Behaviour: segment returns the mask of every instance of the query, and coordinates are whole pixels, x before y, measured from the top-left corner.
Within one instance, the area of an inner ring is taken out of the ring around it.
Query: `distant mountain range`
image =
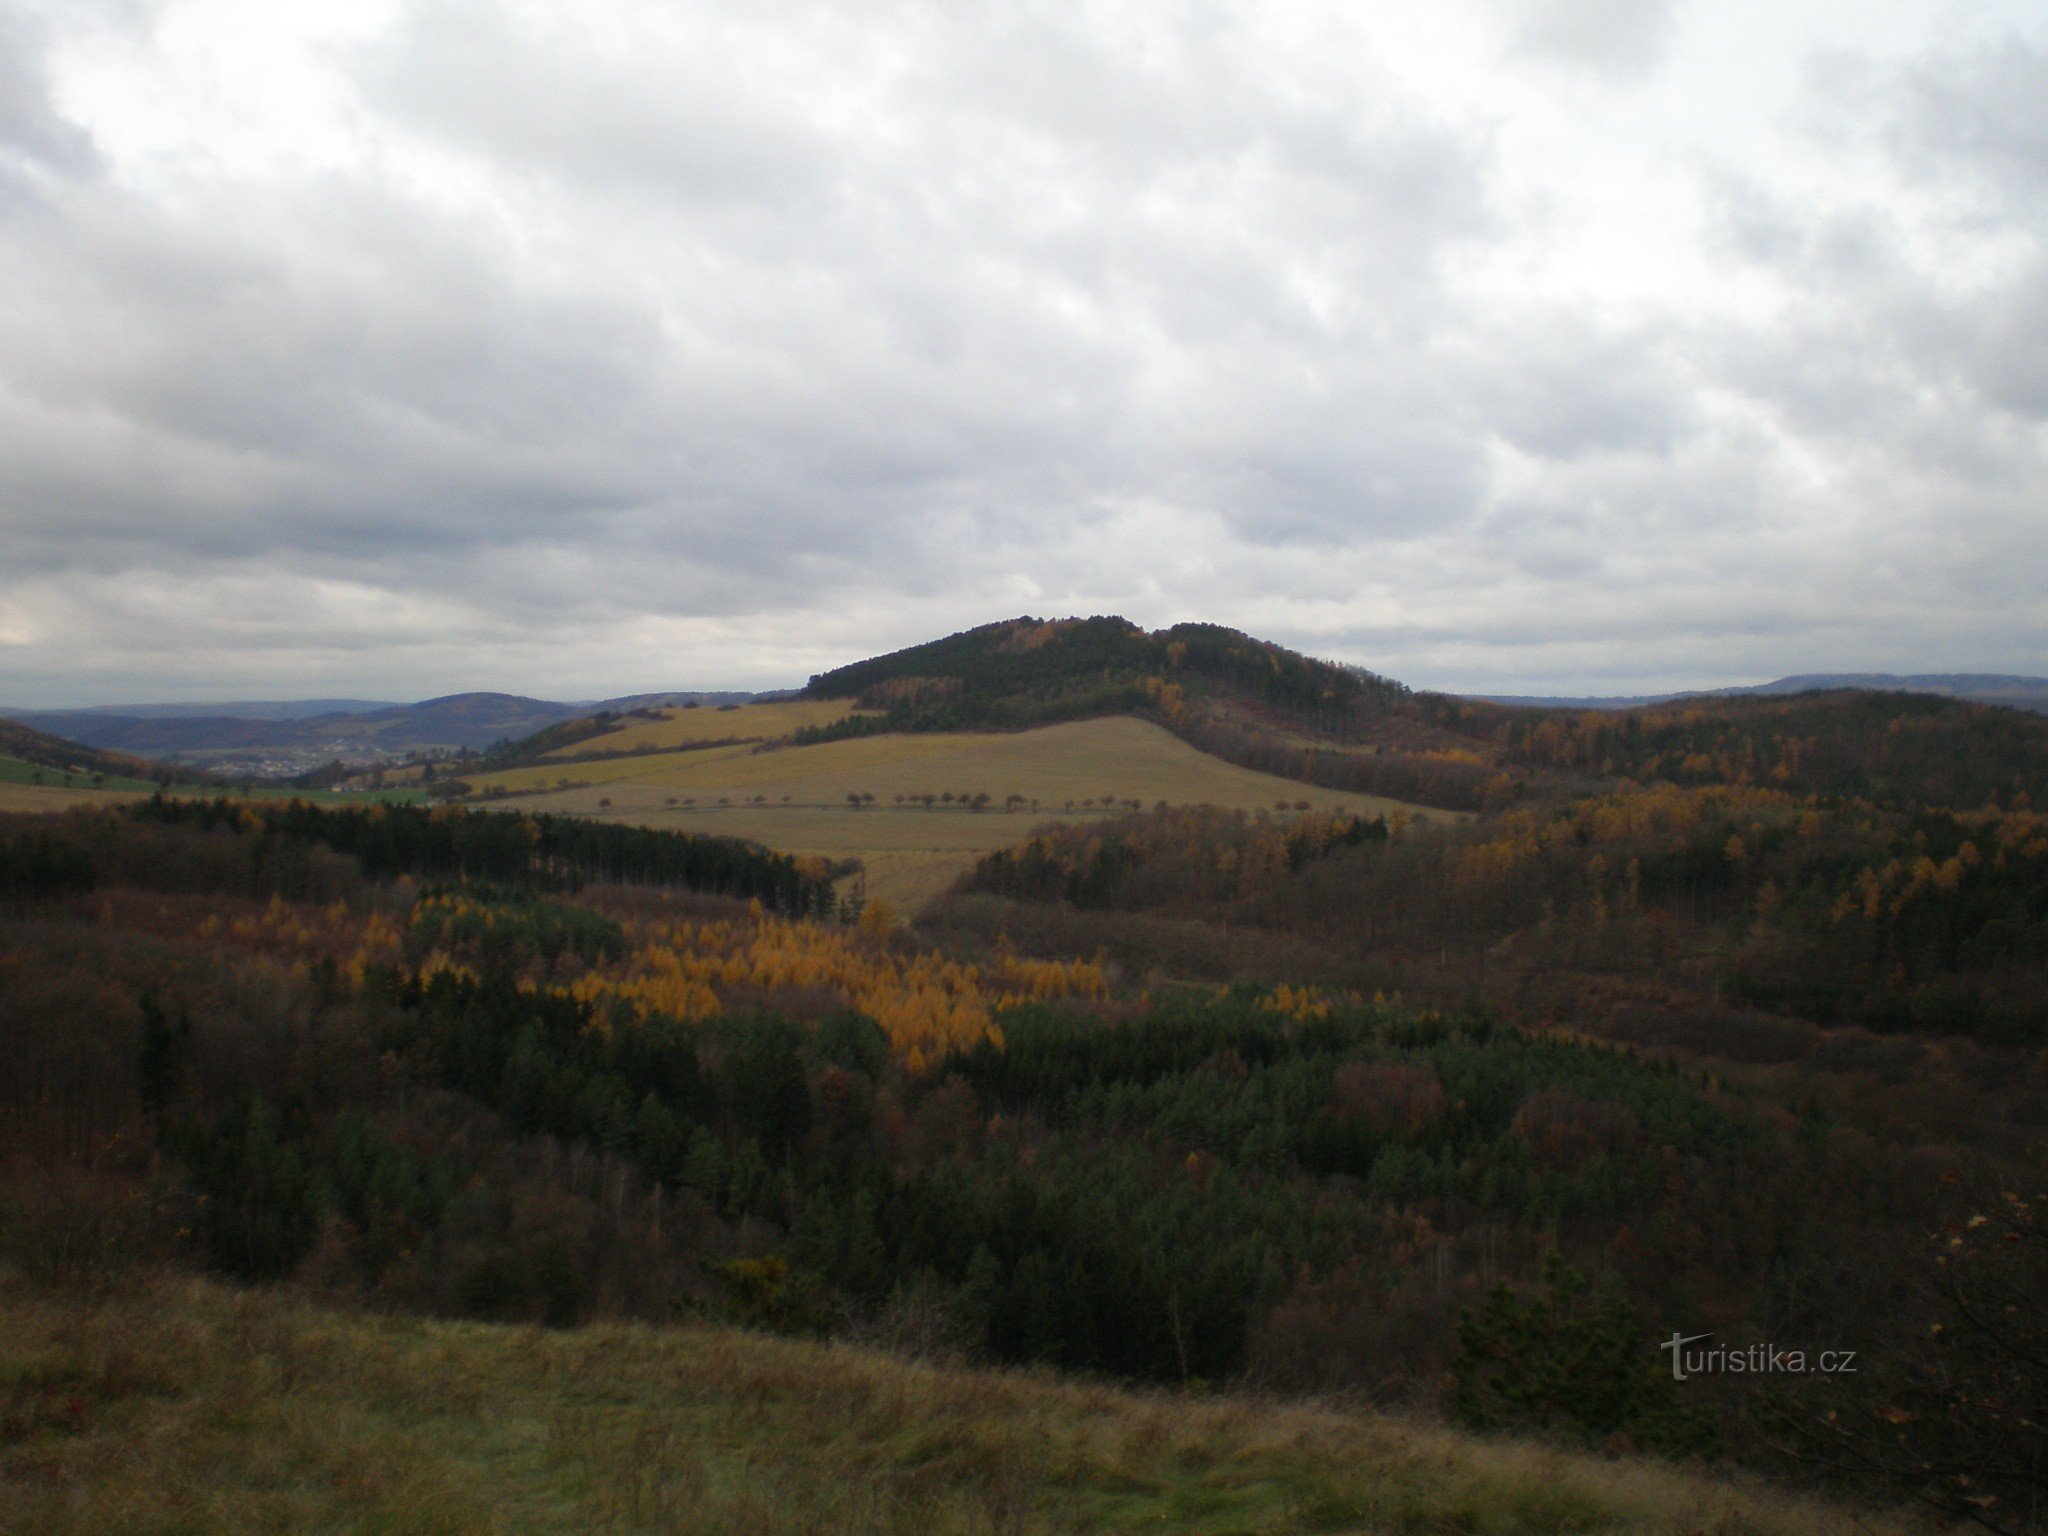
[[[236,703],[145,704],[56,711],[0,708],[0,715],[31,728],[84,746],[229,774],[281,775],[305,772],[337,759],[353,763],[394,761],[417,755],[477,751],[594,713],[697,703],[739,703],[776,695],[729,691],[677,691],[594,701],[558,702],[492,692],[457,694],[411,704],[345,699]]]
[[[1905,675],[1861,673],[1801,674],[1762,684],[1653,695],[1621,696],[1540,696],[1474,695],[1497,703],[1534,707],[1597,709],[1624,709],[1687,699],[1791,694],[1842,689],[1927,693],[1979,703],[2000,705],[2048,714],[2048,678],[1997,674],[1927,674]]]

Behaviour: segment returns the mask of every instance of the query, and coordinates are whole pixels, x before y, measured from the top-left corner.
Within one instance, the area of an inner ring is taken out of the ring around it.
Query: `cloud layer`
[[[1912,8],[1704,6],[1703,0],[1470,0],[1468,5],[770,3],[745,7],[450,0],[274,7],[241,0],[69,1],[0,21],[0,700],[334,693],[403,697],[481,686],[581,697],[648,687],[792,683],[815,668],[1014,612],[1122,612],[1149,624],[1208,617],[1435,686],[1616,691],[1834,669],[2048,671],[2048,35],[1989,4],[1926,26]]]

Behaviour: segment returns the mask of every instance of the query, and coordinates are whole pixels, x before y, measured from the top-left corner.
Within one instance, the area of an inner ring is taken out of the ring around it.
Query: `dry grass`
[[[867,894],[884,900],[906,915],[948,887],[986,853],[1022,840],[1046,818],[1003,814],[999,809],[982,813],[903,811],[879,806],[856,813],[844,806],[746,806],[653,810],[627,818],[646,825],[686,831],[744,837],[787,852],[863,861]]]
[[[705,741],[760,741],[784,738],[801,728],[832,723],[855,711],[850,700],[805,700],[742,705],[734,708],[705,707],[664,709],[659,719],[626,718],[616,729],[544,755],[549,758],[575,757],[595,752],[628,751],[651,752],[669,750]]]
[[[1904,1526],[1658,1463],[1574,1456],[1526,1445],[1482,1442],[1368,1415],[1234,1398],[1138,1394],[1033,1375],[932,1368],[864,1351],[710,1329],[604,1325],[567,1332],[357,1316],[194,1284],[98,1303],[0,1292],[0,1527],[14,1536],[357,1531],[431,1533],[618,1532],[778,1533],[1385,1532],[1501,1536],[1578,1531],[1813,1535],[1904,1531]]]
[[[0,782],[0,812],[56,812],[79,806],[106,806],[132,802],[147,797],[148,791],[58,787],[60,786]]]
[[[1404,811],[1424,819],[1458,820],[1455,813],[1421,809],[1382,798],[1327,790],[1241,768],[1199,751],[1154,724],[1123,716],[1062,724],[1024,732],[876,736],[765,751],[746,746],[535,767],[477,776],[475,785],[529,793],[568,780],[578,787],[541,793],[523,804],[658,826],[745,836],[786,852],[862,858],[869,870],[869,890],[906,909],[937,893],[987,852],[1021,841],[1038,821],[1101,813],[1078,807],[1081,800],[1211,805],[1269,811],[1282,802],[1369,815]],[[895,796],[924,793],[989,794],[994,802],[984,811],[898,806]],[[1013,793],[1039,804],[1010,815],[1002,807]],[[873,805],[855,812],[845,798],[854,791],[875,796]]]

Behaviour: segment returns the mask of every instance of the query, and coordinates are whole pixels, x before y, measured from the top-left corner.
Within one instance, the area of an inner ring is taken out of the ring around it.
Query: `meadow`
[[[94,789],[147,793],[155,791],[156,783],[145,779],[79,771],[68,771],[35,763],[14,756],[0,755],[0,784],[15,784],[63,790]]]
[[[26,812],[31,813],[58,812],[81,806],[109,806],[129,802],[141,797],[144,791],[62,786],[0,779],[0,813]]]
[[[1881,1516],[1765,1490],[1751,1482],[1644,1460],[1616,1461],[1513,1441],[1483,1441],[1381,1415],[1243,1396],[1123,1390],[1038,1372],[976,1370],[717,1327],[603,1323],[572,1330],[413,1319],[319,1308],[287,1294],[171,1280],[95,1299],[0,1286],[0,1528],[26,1536],[157,1532],[364,1531],[462,1536],[532,1532],[905,1533],[1452,1531],[1493,1536],[1586,1531],[1826,1536],[1908,1530]]]
[[[1232,765],[1190,746],[1155,724],[1129,717],[1107,717],[1016,732],[889,734],[765,749],[746,744],[535,766],[475,775],[467,780],[477,795],[518,794],[536,809],[594,815],[664,828],[745,836],[785,852],[864,861],[868,892],[906,911],[942,891],[984,855],[1017,842],[1042,820],[1106,817],[1135,805],[1194,805],[1292,814],[1304,809],[1449,822],[1461,817],[1375,796],[1327,790]],[[750,710],[789,710],[799,705],[765,705],[733,711],[675,711],[714,721],[742,717]]]
[[[0,756],[0,813],[58,812],[79,807],[103,807],[130,803],[158,793],[159,785],[151,780],[110,775],[94,775],[47,768],[16,758]],[[266,800],[302,799],[311,803],[340,805],[376,801],[412,803],[426,798],[420,791],[405,788],[343,792],[301,789],[288,786],[264,785],[232,790],[236,798]],[[173,784],[165,791],[172,797],[210,798],[224,792],[219,785]]]

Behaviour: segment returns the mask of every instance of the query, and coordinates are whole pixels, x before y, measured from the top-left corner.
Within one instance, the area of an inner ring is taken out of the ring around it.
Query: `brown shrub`
[[[1438,1118],[1444,1108],[1445,1094],[1436,1078],[1429,1070],[1390,1060],[1348,1063],[1336,1069],[1331,1106],[1340,1117],[1360,1119],[1382,1134],[1406,1137],[1415,1135]]]
[[[1322,1277],[1302,1279],[1251,1331],[1247,1341],[1247,1379],[1265,1388],[1291,1391],[1360,1393],[1378,1402],[1426,1403],[1435,1400],[1449,1359],[1457,1297],[1423,1283],[1412,1273],[1387,1277],[1369,1273],[1355,1261]]]
[[[1531,1095],[1518,1110],[1511,1129],[1526,1140],[1538,1157],[1560,1168],[1574,1168],[1597,1156],[1623,1156],[1640,1150],[1643,1140],[1640,1126],[1632,1112],[1622,1105],[1586,1100],[1560,1089],[1545,1089]]]
[[[180,1192],[149,1163],[110,1156],[99,1161],[10,1158],[0,1164],[0,1262],[35,1284],[91,1293],[130,1281],[169,1262],[177,1249],[180,1220],[186,1213]]]

